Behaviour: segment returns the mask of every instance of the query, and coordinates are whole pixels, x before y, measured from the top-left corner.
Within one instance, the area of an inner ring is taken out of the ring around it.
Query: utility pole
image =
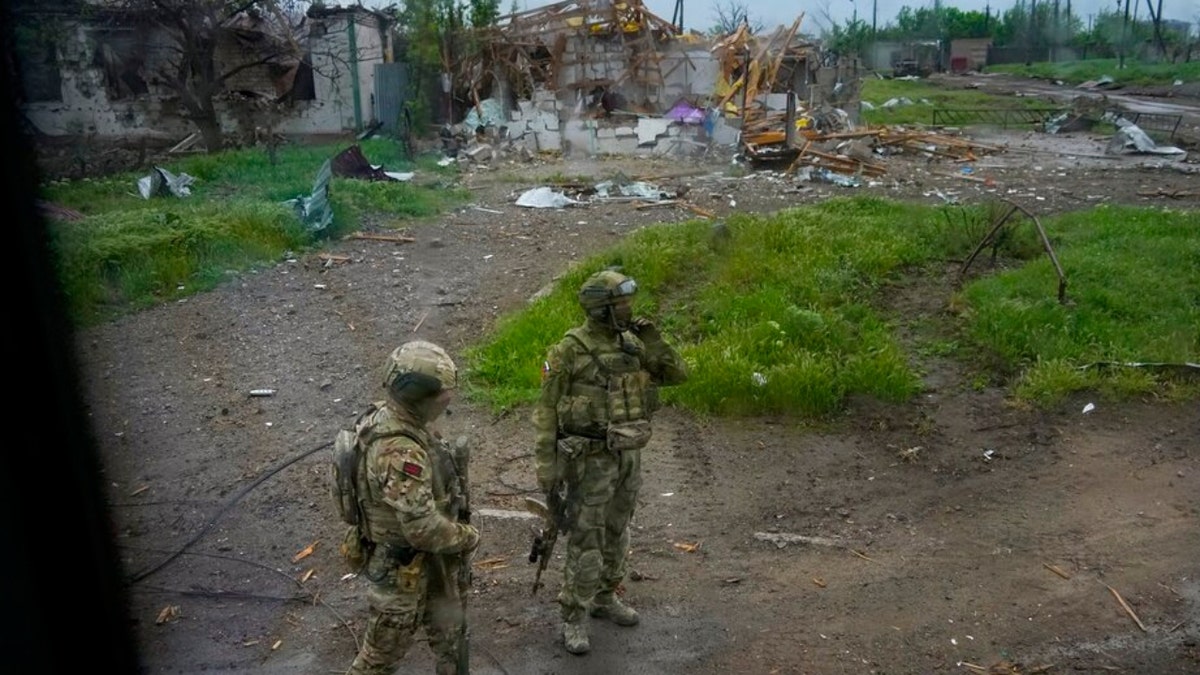
[[[1129,18],[1129,4],[1130,0],[1124,0],[1124,14],[1121,33],[1121,44],[1119,52],[1119,60],[1118,69],[1124,69],[1125,65],[1125,56]]]
[[[1166,48],[1161,29],[1162,9],[1162,0],[1159,0],[1157,12],[1156,12],[1151,0],[1146,0],[1148,11],[1150,14],[1153,24],[1155,38],[1158,44],[1160,52],[1160,58],[1166,59]]]

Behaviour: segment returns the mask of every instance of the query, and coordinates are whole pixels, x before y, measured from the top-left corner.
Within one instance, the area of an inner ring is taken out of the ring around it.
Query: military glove
[[[632,330],[637,336],[644,341],[656,341],[661,339],[661,335],[658,329],[653,322],[646,318],[642,317],[638,317],[633,321]]]
[[[466,557],[473,553],[478,546],[479,542],[479,533],[476,527],[469,525],[463,525],[464,534],[468,537],[460,552]]]

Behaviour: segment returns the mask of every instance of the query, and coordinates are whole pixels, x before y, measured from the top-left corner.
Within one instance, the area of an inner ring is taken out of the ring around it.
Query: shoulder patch
[[[419,464],[405,461],[402,465],[401,469],[403,473],[415,477],[420,477],[425,469]]]

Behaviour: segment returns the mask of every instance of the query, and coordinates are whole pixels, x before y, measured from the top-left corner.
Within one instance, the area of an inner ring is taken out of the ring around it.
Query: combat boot
[[[639,615],[633,608],[625,604],[614,594],[597,595],[590,609],[591,616],[599,618],[605,618],[620,626],[633,626],[639,624]]]
[[[578,655],[585,654],[590,650],[590,646],[587,627],[584,621],[581,620],[577,621],[563,621],[562,630],[564,645],[568,652]]]

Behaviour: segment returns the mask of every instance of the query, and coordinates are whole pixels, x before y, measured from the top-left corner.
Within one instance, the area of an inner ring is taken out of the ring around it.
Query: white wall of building
[[[24,110],[28,119],[41,133],[51,136],[85,135],[103,139],[136,140],[140,139],[161,140],[180,139],[197,130],[183,115],[183,110],[171,92],[151,84],[150,93],[111,100],[103,70],[94,64],[98,38],[87,25],[76,23],[68,27],[71,37],[57,45],[61,80],[61,100],[26,103]],[[337,15],[313,22],[326,24],[323,34],[313,37],[311,47],[315,100],[292,102],[280,114],[270,116],[275,131],[287,134],[333,134],[351,131],[374,120],[378,115],[374,102],[374,65],[391,56],[391,45],[382,34],[375,16],[360,12],[352,25],[348,15]],[[240,75],[236,86],[271,95],[275,89],[263,68]],[[160,66],[153,61],[172,50],[162,37],[147,36],[146,80]],[[218,101],[216,107],[225,133],[249,132],[237,121],[248,116],[235,114],[229,101]],[[358,72],[359,117],[355,117],[353,73]],[[353,25],[357,57],[351,58],[349,26]]]

